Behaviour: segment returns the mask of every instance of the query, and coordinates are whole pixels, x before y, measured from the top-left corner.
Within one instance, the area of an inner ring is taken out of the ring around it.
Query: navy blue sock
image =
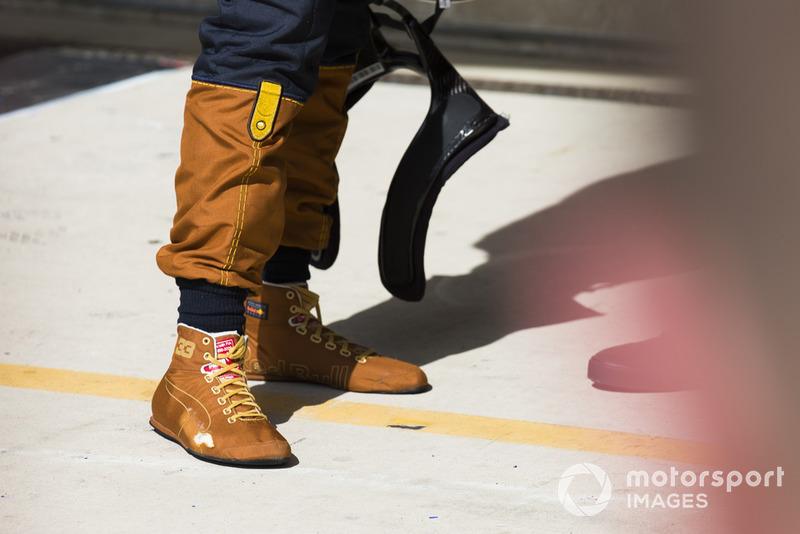
[[[179,317],[178,322],[209,333],[235,331],[240,334],[244,334],[244,303],[248,292],[244,288],[220,286],[203,280],[192,280],[181,278],[176,278],[176,282],[180,290],[180,304],[178,309]]]
[[[276,284],[284,284],[289,283],[304,282],[310,279],[310,272],[309,268],[311,257],[311,251],[299,248],[280,246],[272,257],[267,262],[262,273],[262,277],[264,281]]]

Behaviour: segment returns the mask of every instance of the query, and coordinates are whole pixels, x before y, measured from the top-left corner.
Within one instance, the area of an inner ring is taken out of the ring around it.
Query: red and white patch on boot
[[[236,339],[232,336],[224,336],[226,337],[221,337],[216,340],[216,345],[217,359],[225,365],[230,365],[234,360],[222,357],[230,352],[236,344]],[[221,367],[212,363],[210,363],[203,366],[200,371],[206,374],[212,374],[218,371]],[[219,376],[218,378],[227,380],[236,379],[239,375],[231,373],[227,373]],[[236,367],[241,370],[241,366],[240,365]]]
[[[216,347],[217,355],[221,355],[228,354],[233,347],[235,346],[236,342],[235,338],[232,336],[227,336],[216,339]]]
[[[289,319],[289,325],[293,327],[299,326],[305,323],[308,316],[304,314],[297,314]],[[319,323],[313,316],[308,319],[308,326],[315,326]]]

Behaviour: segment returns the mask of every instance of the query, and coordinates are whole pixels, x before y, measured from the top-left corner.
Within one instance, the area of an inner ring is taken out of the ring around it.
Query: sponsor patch
[[[268,319],[268,304],[262,303],[251,299],[247,299],[245,313],[246,315],[260,319]]]
[[[320,323],[313,317],[309,317],[304,314],[297,314],[289,319],[289,325],[293,327],[301,325],[307,322],[307,326],[315,326]]]
[[[201,366],[201,372],[207,375],[212,375],[221,369],[221,367],[214,363],[209,363]],[[225,380],[231,380],[236,379],[238,375],[231,373],[224,373],[217,378]],[[235,362],[227,358],[220,358],[219,361],[226,366]],[[238,369],[241,369],[241,366],[236,365]]]
[[[225,357],[235,346],[235,340],[233,336],[226,336],[216,340],[217,359],[224,365],[230,365],[235,361]],[[209,363],[201,366],[201,372],[208,375],[212,375],[221,369],[221,367],[214,363]],[[217,378],[221,379],[228,380],[236,379],[238,375],[231,373],[224,373]],[[242,367],[238,366],[236,367],[240,369]]]
[[[305,321],[306,315],[304,314],[298,314],[289,318],[289,325],[293,327],[295,327],[301,325]]]
[[[235,341],[232,335],[227,337],[223,337],[216,340],[216,350],[218,355],[228,354],[235,345]]]

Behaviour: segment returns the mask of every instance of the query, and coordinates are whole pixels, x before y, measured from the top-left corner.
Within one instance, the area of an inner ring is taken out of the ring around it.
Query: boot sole
[[[285,464],[290,458],[239,460],[209,456],[198,453],[184,446],[177,437],[173,435],[170,431],[163,427],[151,417],[149,422],[151,426],[157,434],[179,445],[188,453],[198,459],[208,462],[217,464],[244,467],[277,466]]]

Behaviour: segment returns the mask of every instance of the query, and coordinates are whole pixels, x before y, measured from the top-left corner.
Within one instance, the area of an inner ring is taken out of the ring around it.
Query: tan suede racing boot
[[[291,455],[290,446],[267,419],[253,398],[241,366],[246,348],[246,338],[233,334],[212,338],[209,334],[179,324],[177,342],[170,367],[156,389],[152,402],[153,415],[149,422],[159,434],[181,445],[187,452],[201,459],[225,464],[261,466],[284,464]]]
[[[260,294],[246,301],[246,329],[249,339],[245,360],[245,369],[249,377],[256,379],[314,382],[349,391],[385,393],[417,393],[430,389],[425,373],[415,365],[379,355],[375,351],[351,342],[323,325],[318,304],[319,296],[303,287],[291,285],[276,285],[265,283]]]

